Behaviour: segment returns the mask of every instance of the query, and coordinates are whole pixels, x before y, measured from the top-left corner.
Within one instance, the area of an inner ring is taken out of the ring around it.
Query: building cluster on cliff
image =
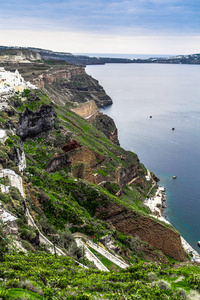
[[[6,71],[4,68],[0,68],[0,96],[3,95],[11,95],[15,92],[23,92],[24,89],[36,89],[37,87],[29,82],[28,80],[27,83],[19,73],[17,69],[15,72]]]

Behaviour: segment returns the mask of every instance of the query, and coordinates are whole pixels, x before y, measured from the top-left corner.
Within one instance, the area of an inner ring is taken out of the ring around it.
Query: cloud
[[[132,34],[143,34],[145,30],[147,35],[152,32],[156,34],[179,34],[183,31],[183,34],[198,34],[200,30],[200,20],[199,13],[200,4],[195,0],[164,0],[100,0],[96,1],[90,0],[51,0],[47,1],[35,0],[34,2],[29,0],[9,0],[1,3],[0,17],[1,25],[1,29],[29,29],[61,31],[70,30],[78,31],[82,30],[99,33],[104,33],[108,32],[116,34],[118,31],[132,32]]]
[[[95,0],[50,0],[46,1],[38,0],[9,0],[1,3],[0,13],[1,35],[1,44],[7,44],[28,45],[48,48],[53,50],[79,52],[99,52],[152,53],[180,53],[184,50],[185,53],[189,53],[198,52],[200,31],[200,2],[196,0]]]
[[[136,54],[140,53],[145,54],[183,54],[198,53],[200,48],[200,36],[186,36],[178,37],[170,36],[166,37],[160,36],[127,36],[121,35],[99,34],[87,32],[74,32],[68,31],[62,32],[58,31],[53,32],[45,31],[15,30],[1,31],[0,29],[0,39],[2,45],[27,46],[44,48],[56,51],[60,51],[76,53],[119,53]]]

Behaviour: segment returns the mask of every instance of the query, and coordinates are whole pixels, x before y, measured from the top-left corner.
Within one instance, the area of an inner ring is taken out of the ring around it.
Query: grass
[[[7,297],[9,297],[11,299],[22,299],[26,300],[24,299],[30,300],[28,299],[32,300],[37,299],[39,300],[40,299],[44,299],[44,297],[43,297],[38,294],[26,289],[18,288],[11,288],[13,289],[8,289]]]

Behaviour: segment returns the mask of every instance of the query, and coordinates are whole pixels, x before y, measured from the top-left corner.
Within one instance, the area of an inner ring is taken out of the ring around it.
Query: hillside
[[[22,63],[23,62],[32,62],[37,60],[40,61],[51,61],[66,62],[69,64],[82,65],[82,66],[98,64],[115,63],[151,63],[174,64],[200,64],[200,53],[186,55],[182,55],[161,57],[150,57],[146,59],[138,58],[135,59],[105,57],[94,57],[83,55],[77,55],[66,52],[58,52],[50,50],[38,48],[18,48],[14,47],[0,46],[0,62],[7,62],[11,61],[15,63],[18,62]]]
[[[112,102],[98,82],[86,74],[83,67],[69,65],[62,62],[49,61],[44,63],[18,64],[4,66],[10,70],[18,68],[26,79],[38,86],[37,91],[25,89],[23,93],[18,92],[8,99],[8,106],[1,109],[0,116],[1,144],[0,142],[1,185],[9,193],[0,192],[0,197],[3,209],[15,216],[17,220],[0,227],[1,235],[0,251],[2,255],[0,293],[6,299],[29,299],[27,295],[31,291],[31,299],[186,299],[191,291],[199,288],[199,267],[192,265],[181,244],[180,235],[172,226],[166,224],[151,216],[148,208],[143,203],[147,196],[154,196],[156,189],[152,181],[146,179],[147,170],[140,162],[137,155],[120,147],[117,135],[117,130],[113,120],[99,112],[97,108]],[[93,242],[130,267],[123,269],[110,259],[108,253],[106,258],[92,248]],[[94,270],[97,266],[89,258],[88,252],[93,253],[110,272]],[[77,247],[77,236],[82,237],[82,247]],[[42,235],[53,243],[49,248],[47,241],[41,239]],[[77,262],[89,267],[89,269],[78,267]],[[18,184],[22,179],[22,187]],[[185,290],[177,290],[180,286]],[[52,256],[57,251],[57,257]]]

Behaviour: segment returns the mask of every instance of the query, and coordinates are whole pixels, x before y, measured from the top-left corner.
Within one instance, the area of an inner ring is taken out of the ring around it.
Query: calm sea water
[[[103,57],[116,58],[120,58],[137,59],[144,59],[156,57],[166,57],[173,56],[175,55],[163,54],[164,55],[158,54],[120,54],[102,53],[74,53],[72,54],[79,55],[84,55],[92,57]]]
[[[134,64],[107,64],[98,66],[87,66],[86,72],[98,80],[113,100],[113,105],[101,110],[113,118],[118,128],[119,138],[121,146],[138,154],[140,160],[145,166],[156,174],[161,180],[159,184],[165,186],[167,191],[167,208],[164,215],[190,244],[196,250],[200,253],[200,249],[197,245],[197,241],[200,240],[200,66],[196,65]],[[176,180],[172,179],[173,174],[177,176]]]

